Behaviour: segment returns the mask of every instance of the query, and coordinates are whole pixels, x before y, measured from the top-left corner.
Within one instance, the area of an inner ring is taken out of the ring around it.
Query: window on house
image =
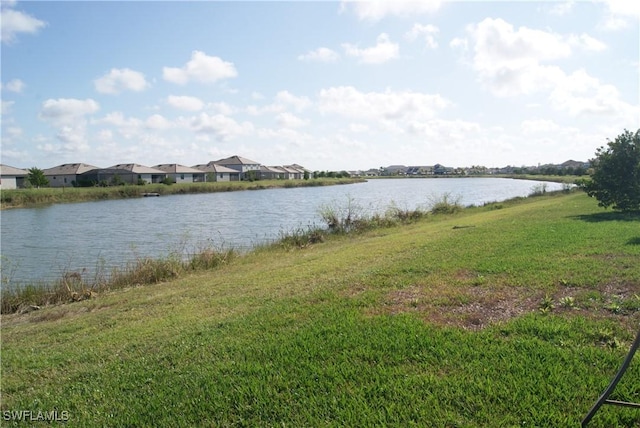
[[[181,174],[180,178],[182,179],[180,180],[184,180],[184,174]]]

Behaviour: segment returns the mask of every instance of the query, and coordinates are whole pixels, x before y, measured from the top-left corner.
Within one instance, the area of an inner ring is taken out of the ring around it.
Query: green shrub
[[[451,193],[447,192],[438,197],[434,197],[430,198],[430,203],[431,207],[430,212],[433,214],[454,214],[463,210],[464,207],[460,204],[460,196],[453,197]]]

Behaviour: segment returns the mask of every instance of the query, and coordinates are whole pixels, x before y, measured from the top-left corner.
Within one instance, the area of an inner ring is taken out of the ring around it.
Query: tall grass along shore
[[[0,194],[0,209],[30,207],[46,204],[90,201],[99,200],[133,198],[141,197],[145,194],[156,194],[161,195],[199,193],[207,193],[246,190],[258,190],[272,188],[286,188],[333,185],[338,184],[345,184],[365,181],[361,179],[341,178],[321,178],[306,180],[268,180],[220,182],[164,184],[128,185],[105,187],[76,187],[54,188],[38,188],[3,190]]]
[[[71,303],[43,305],[38,309],[2,315],[2,426],[25,426],[19,415],[61,415],[70,426],[446,426],[469,427],[535,426],[578,426],[622,362],[640,322],[640,216],[602,210],[582,192],[550,194],[465,209],[444,198],[428,212],[407,212],[391,207],[387,213],[370,218],[361,216],[355,204],[346,208],[326,207],[321,213],[328,229],[292,231],[276,243],[240,256],[219,252],[191,265],[183,261],[145,287],[141,278],[124,280],[121,288],[99,290]],[[640,413],[634,409],[604,405],[589,427],[639,427]],[[611,399],[640,403],[640,362],[635,358]],[[78,278],[68,278],[68,293],[82,291]]]

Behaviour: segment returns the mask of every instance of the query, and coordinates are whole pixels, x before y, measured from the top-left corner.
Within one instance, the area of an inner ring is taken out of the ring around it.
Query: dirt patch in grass
[[[605,284],[601,288],[559,287],[552,290],[528,289],[524,287],[463,285],[454,287],[436,289],[423,286],[413,286],[389,292],[380,308],[373,311],[380,314],[415,313],[427,322],[442,325],[460,327],[469,330],[480,330],[490,325],[505,321],[532,312],[568,314],[574,312],[588,317],[613,319],[635,330],[640,320],[640,289],[638,284],[627,283]]]
[[[507,287],[493,288],[481,286],[463,286],[452,289],[435,290],[424,287],[413,286],[402,290],[395,290],[389,293],[383,307],[383,312],[391,314],[405,312],[416,312],[426,321],[437,324],[460,327],[472,330],[479,330],[491,324],[513,318],[536,309],[538,304],[538,294],[533,294],[522,289],[513,287]]]

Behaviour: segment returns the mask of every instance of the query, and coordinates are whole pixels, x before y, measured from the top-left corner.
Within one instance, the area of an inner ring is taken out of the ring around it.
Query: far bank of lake
[[[295,229],[321,225],[319,211],[324,206],[345,207],[349,204],[367,214],[384,210],[393,205],[403,209],[428,208],[431,202],[446,194],[458,199],[462,205],[476,205],[528,195],[541,186],[545,186],[547,191],[561,190],[564,184],[499,178],[468,178],[464,179],[378,179],[346,186],[328,186],[266,189],[248,192],[228,192],[176,195],[166,195],[155,198],[122,199],[50,205],[33,208],[5,210],[1,216],[2,285],[55,281],[65,272],[80,272],[89,279],[97,272],[104,273],[138,258],[164,257],[171,253],[191,254],[208,247],[243,250],[278,239],[282,235]]]

